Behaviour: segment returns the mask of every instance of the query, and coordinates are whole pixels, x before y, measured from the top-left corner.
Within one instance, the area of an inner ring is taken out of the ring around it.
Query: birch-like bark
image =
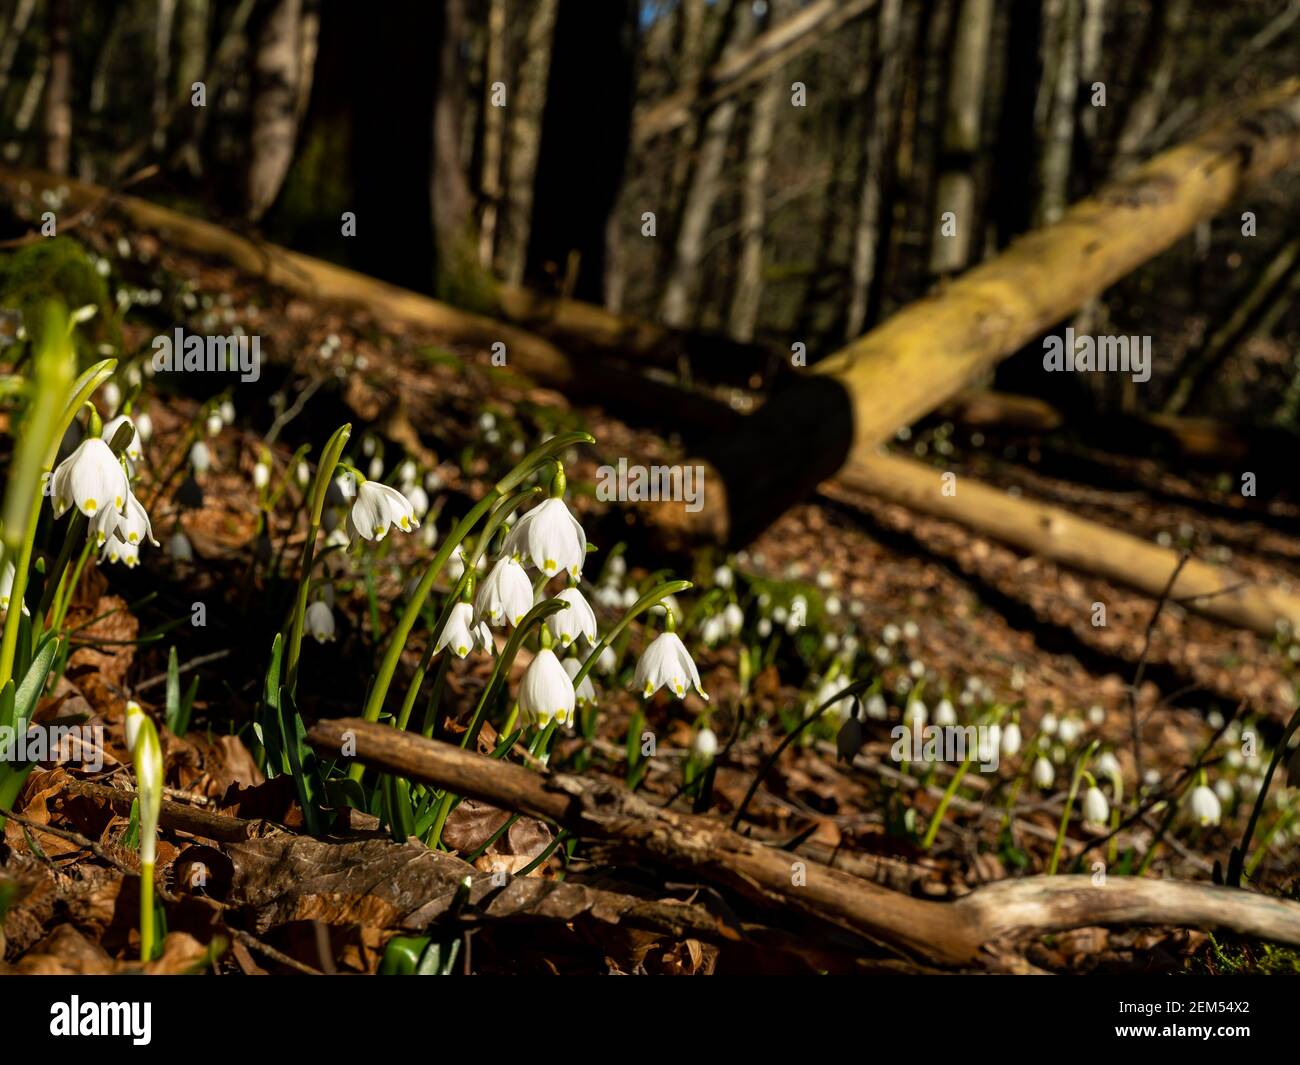
[[[488,14],[487,33],[486,73],[484,90],[482,168],[480,187],[482,206],[479,228],[479,262],[484,268],[490,270],[493,264],[501,194],[501,170],[504,145],[506,108],[494,104],[495,85],[505,85],[507,0],[491,0]]]
[[[47,0],[47,21],[49,65],[45,89],[44,128],[45,142],[45,168],[53,173],[65,175],[69,172],[71,153],[72,118],[71,17],[72,12],[70,0]]]
[[[254,61],[254,92],[248,180],[248,217],[253,220],[261,218],[274,202],[292,161],[297,126],[296,113],[300,50],[299,35],[302,0],[277,0],[268,12],[255,46]]]
[[[1050,0],[1043,8],[1043,73],[1037,108],[1040,144],[1038,193],[1035,217],[1038,225],[1050,224],[1060,217],[1068,203],[1078,82],[1080,14],[1080,0]]]

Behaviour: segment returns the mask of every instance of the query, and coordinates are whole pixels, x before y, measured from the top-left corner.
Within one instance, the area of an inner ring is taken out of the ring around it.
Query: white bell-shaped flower
[[[1050,761],[1045,757],[1041,755],[1035,760],[1032,770],[1032,778],[1035,785],[1041,789],[1045,790],[1053,786],[1055,778],[1055,770]]]
[[[947,727],[956,725],[958,720],[954,705],[948,698],[942,698],[935,708],[934,723],[939,726]]]
[[[1083,821],[1088,824],[1105,825],[1109,819],[1110,811],[1108,802],[1104,794],[1097,786],[1093,785],[1086,790],[1083,800],[1081,809]]]
[[[816,710],[833,699],[825,713],[833,715],[842,722],[848,720],[853,710],[853,695],[835,698],[852,684],[851,680],[844,675],[821,682],[810,710]]]
[[[147,412],[143,412],[134,418],[134,422],[138,438],[143,442],[148,442],[152,435],[153,427],[151,416]]]
[[[566,650],[581,635],[592,645],[596,643],[597,636],[597,625],[594,612],[578,588],[573,587],[565,589],[556,595],[556,599],[568,603],[567,607],[547,617],[546,623],[552,634]]]
[[[263,462],[259,461],[254,467],[252,477],[254,487],[259,490],[266,488],[269,484],[271,475],[271,470],[270,466]]]
[[[190,462],[195,472],[202,475],[211,467],[211,454],[205,442],[199,439],[192,445],[189,455]]]
[[[733,637],[739,634],[744,625],[744,613],[741,607],[735,603],[728,603],[722,614],[728,633]]]
[[[127,477],[121,463],[103,439],[91,437],[83,441],[70,456],[55,469],[50,484],[55,518],[59,517],[73,504],[88,517],[93,517],[102,509],[113,509],[120,513],[124,507],[129,488]]]
[[[182,529],[177,528],[169,540],[168,551],[177,562],[190,562],[194,559],[192,545]]]
[[[531,584],[523,567],[512,555],[499,560],[480,585],[475,600],[474,618],[479,622],[485,620],[492,625],[506,623],[517,625],[533,606],[533,593]]]
[[[1219,798],[1213,790],[1204,784],[1200,784],[1191,793],[1189,804],[1192,815],[1202,827],[1206,827],[1220,824],[1222,809]]]
[[[596,705],[598,701],[596,691],[589,674],[576,686],[576,702],[579,707],[590,705]],[[571,680],[575,677],[581,668],[582,663],[575,657],[570,657],[563,660],[562,665]]]
[[[679,698],[683,698],[691,686],[707,701],[708,696],[703,689],[697,669],[689,653],[675,632],[665,631],[658,636],[643,652],[637,663],[634,674],[634,686],[647,699],[662,687],[666,686]]]
[[[0,611],[8,611],[10,604],[14,579],[16,571],[12,562],[6,561],[0,571]],[[24,603],[22,610],[24,614],[30,616],[30,612]]]
[[[361,484],[349,515],[349,527],[351,532],[369,540],[381,541],[386,535],[390,527],[395,526],[405,533],[419,528],[419,520],[416,516],[409,500],[397,490],[381,483],[368,480]]]
[[[473,606],[469,603],[459,602],[453,606],[447,622],[439,635],[434,648],[435,655],[449,647],[459,658],[464,659],[473,651],[491,646],[492,640],[490,631],[485,622],[475,623]]]
[[[319,643],[323,643],[333,641],[335,637],[335,621],[332,611],[327,603],[321,600],[317,600],[308,606],[304,619],[304,629]]]
[[[105,545],[100,559],[114,564],[121,563],[128,568],[134,568],[139,562],[139,546],[135,544],[122,543],[114,536]]]
[[[718,747],[717,735],[707,726],[699,729],[693,738],[691,748],[692,753],[698,761],[705,765],[711,763],[716,755]]]
[[[1022,747],[1022,735],[1018,724],[1013,721],[1006,725],[1002,731],[1001,742],[1001,751],[1004,757],[1014,757]]]
[[[146,540],[155,546],[159,546],[153,535],[150,520],[145,509],[133,493],[128,493],[125,510],[115,528],[115,535],[126,544],[138,546]]]
[[[120,415],[103,424],[102,439],[110,444],[118,430],[123,424],[132,425],[132,435],[124,451],[125,456],[133,462],[138,462],[142,457],[141,435],[138,428],[127,415]]]
[[[587,542],[583,529],[569,511],[562,498],[549,498],[524,514],[508,535],[503,550],[506,555],[517,555],[531,562],[535,568],[549,577],[563,570],[576,579],[580,576],[585,559]]]
[[[553,718],[561,725],[571,725],[573,721],[576,695],[571,678],[552,651],[543,648],[536,654],[526,670],[520,683],[518,698],[521,715],[545,728]]]

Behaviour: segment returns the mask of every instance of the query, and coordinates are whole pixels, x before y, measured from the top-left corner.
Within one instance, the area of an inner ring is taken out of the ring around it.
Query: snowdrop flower
[[[589,674],[578,685],[576,691],[576,704],[580,707],[597,704],[597,695]],[[561,664],[572,681],[581,668],[582,663],[576,657],[568,657]],[[601,664],[599,659],[597,665]]]
[[[1001,751],[1004,757],[1013,757],[1021,750],[1022,740],[1020,728],[1016,722],[1012,721],[1003,728],[1001,740]]]
[[[506,556],[499,560],[483,581],[476,596],[474,616],[477,622],[486,619],[491,625],[499,625],[504,621],[516,626],[533,606],[533,594],[531,584],[523,567],[513,556]]]
[[[1109,805],[1105,796],[1099,788],[1094,785],[1086,789],[1081,808],[1083,823],[1103,826],[1108,822],[1110,813]]]
[[[744,617],[742,609],[735,603],[729,603],[725,608],[722,615],[728,634],[734,637],[739,634],[743,627]]]
[[[718,747],[717,735],[707,726],[699,729],[693,738],[691,748],[691,752],[700,763],[707,765],[711,763],[716,755]]]
[[[55,469],[50,482],[54,516],[58,519],[73,502],[84,515],[91,518],[104,507],[121,512],[129,491],[128,480],[121,463],[103,439],[91,437],[83,441],[70,456]]]
[[[349,513],[349,525],[351,533],[359,534],[363,539],[379,541],[383,540],[391,526],[396,526],[404,532],[409,532],[419,528],[419,520],[415,515],[410,502],[397,490],[376,481],[367,480],[360,484],[355,501]]]
[[[1055,778],[1055,771],[1050,761],[1040,754],[1034,762],[1032,773],[1032,778],[1035,785],[1041,789],[1046,790],[1053,785]]]
[[[16,571],[12,562],[6,561],[0,573],[0,611],[7,611],[10,605],[13,583]],[[30,613],[24,602],[22,609],[24,614],[30,616]]]
[[[531,562],[537,570],[549,577],[563,570],[576,580],[580,576],[586,554],[587,540],[580,524],[570,513],[562,498],[554,497],[546,500],[523,515],[509,533],[503,547],[503,554],[517,555]]]
[[[169,541],[169,552],[177,562],[193,562],[193,552],[191,544],[182,529],[178,528],[173,534]]]
[[[951,726],[956,724],[958,719],[954,706],[949,699],[944,698],[937,704],[934,719],[935,724],[941,726]]]
[[[1219,798],[1213,790],[1204,784],[1200,784],[1191,793],[1189,804],[1192,815],[1202,827],[1206,827],[1220,824],[1222,809]]]
[[[518,701],[521,714],[544,728],[554,719],[561,725],[571,725],[574,719],[576,695],[570,676],[550,649],[542,649],[536,654],[523,675],[518,692]]]
[[[196,473],[203,474],[211,467],[211,455],[205,442],[199,440],[194,443],[189,454],[191,464]]]
[[[866,701],[865,707],[867,716],[874,720],[885,720],[888,715],[888,706],[883,696],[878,693],[873,693]]]
[[[126,704],[125,721],[125,739],[128,752],[134,754],[141,726],[145,717],[143,709],[139,703],[130,699]]]
[[[136,463],[142,458],[141,437],[138,425],[133,424],[127,415],[119,415],[104,424],[101,436],[106,443],[111,442],[117,431],[123,424],[132,425],[132,434],[124,452],[128,459]]]
[[[734,585],[734,576],[731,569],[725,565],[721,565],[715,569],[714,576],[714,582],[716,586],[725,590],[729,590]]]
[[[547,617],[546,624],[555,638],[567,649],[579,635],[583,637],[593,646],[597,638],[597,625],[594,612],[578,588],[572,587],[559,592],[554,598],[568,603],[567,607]]]
[[[475,623],[473,605],[467,602],[458,602],[453,606],[447,622],[438,637],[434,650],[435,655],[449,647],[456,656],[464,660],[473,650],[488,648],[493,644],[491,634],[486,624],[482,622]]]
[[[215,437],[219,435],[225,424],[219,412],[214,412],[209,414],[206,420],[206,431],[210,437]]]
[[[322,600],[317,600],[309,605],[304,618],[305,631],[319,643],[323,643],[333,641],[335,637],[335,620],[329,605]]]
[[[647,698],[666,685],[678,698],[683,698],[688,688],[693,687],[705,701],[709,697],[703,690],[697,669],[689,653],[674,631],[664,631],[644,650],[635,668],[633,685]]]
[[[265,489],[269,483],[271,471],[270,466],[260,461],[254,467],[252,478],[253,478],[254,487],[259,490]]]
[[[128,568],[134,568],[139,563],[139,546],[134,544],[121,543],[114,539],[109,541],[105,547],[101,558],[112,564],[121,562]]]

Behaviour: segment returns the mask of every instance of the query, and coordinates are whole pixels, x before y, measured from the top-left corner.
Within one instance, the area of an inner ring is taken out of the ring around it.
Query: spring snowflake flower
[[[356,499],[349,513],[350,531],[368,540],[380,541],[386,536],[390,527],[394,525],[406,533],[419,528],[419,520],[416,516],[409,500],[396,489],[375,481],[365,481],[358,489]]]
[[[192,445],[189,455],[190,462],[195,472],[201,474],[207,472],[211,465],[211,454],[205,442],[200,439]]]
[[[718,743],[716,734],[709,727],[701,727],[693,738],[691,748],[692,753],[702,764],[707,765],[712,762],[717,753]]]
[[[552,651],[543,648],[536,654],[526,670],[520,683],[518,701],[521,714],[545,728],[553,718],[561,725],[571,725],[573,721],[576,695],[571,678]]]
[[[708,696],[703,689],[697,669],[689,653],[675,632],[665,631],[658,636],[643,652],[636,665],[633,684],[647,699],[665,685],[679,698],[683,698],[688,688],[692,687],[707,701]]]
[[[1105,825],[1109,819],[1110,812],[1108,803],[1105,796],[1099,788],[1094,785],[1089,787],[1085,793],[1082,805],[1082,819],[1086,824]]]
[[[1032,771],[1032,778],[1035,785],[1041,789],[1045,790],[1053,786],[1055,778],[1055,771],[1050,761],[1040,754],[1034,763]]]
[[[500,559],[482,582],[476,595],[474,616],[477,621],[487,620],[492,625],[501,624],[503,620],[512,625],[517,625],[533,606],[533,593],[531,584],[523,567],[515,557],[509,556]]]
[[[129,492],[128,480],[121,463],[104,440],[92,437],[85,440],[55,470],[50,481],[50,488],[55,518],[61,517],[72,503],[85,515],[92,518],[102,509],[111,509],[121,513]]]
[[[605,675],[611,675],[615,670],[618,663],[618,659],[617,655],[612,647],[607,646],[601,652],[596,664],[595,668]]]
[[[316,600],[308,606],[304,619],[304,629],[319,643],[323,643],[333,641],[335,637],[335,621],[332,611],[327,603],[321,600]]]
[[[139,562],[139,546],[136,544],[122,543],[113,537],[105,546],[100,559],[115,564],[120,562],[128,568],[134,568]]]
[[[583,637],[593,646],[597,638],[597,624],[594,612],[578,588],[572,587],[565,589],[556,595],[555,599],[567,602],[567,607],[547,617],[546,624],[552,634],[560,643],[563,648],[567,649],[579,635]]]
[[[1013,757],[1021,750],[1022,740],[1021,731],[1018,724],[1013,721],[1006,725],[1002,731],[1001,742],[1001,753],[1006,757]]]
[[[169,552],[177,562],[193,562],[193,550],[189,540],[182,529],[178,528],[171,537],[168,546]]]
[[[700,630],[702,640],[706,646],[714,647],[726,637],[726,621],[719,613],[705,619]]]
[[[867,716],[874,720],[885,720],[888,715],[888,706],[883,696],[878,693],[872,693],[866,701],[865,708]]]
[[[127,415],[119,415],[104,424],[101,437],[106,443],[111,442],[119,428],[124,424],[131,425],[132,429],[132,435],[123,453],[133,462],[139,462],[142,457],[141,434],[138,426],[134,424]]]
[[[153,535],[150,520],[144,507],[133,494],[128,493],[125,509],[114,531],[119,539],[129,545],[138,546],[146,540],[154,546],[159,546]]]
[[[142,412],[135,418],[134,422],[138,438],[143,442],[148,442],[152,435],[153,427],[151,416],[146,412]]]
[[[597,704],[597,696],[596,691],[589,674],[576,687],[576,704],[580,707]],[[561,664],[572,681],[581,668],[582,663],[575,657],[568,657]]]
[[[954,707],[950,699],[944,698],[936,705],[934,720],[935,724],[941,726],[951,726],[957,724],[958,718]]]
[[[733,637],[738,635],[743,628],[744,620],[743,610],[735,603],[729,603],[725,608],[722,615],[728,634]]]
[[[259,461],[254,467],[252,477],[254,487],[259,490],[266,488],[269,484],[271,475],[271,470],[270,466],[263,462]]]
[[[734,583],[734,576],[732,571],[727,565],[723,565],[716,568],[714,574],[714,582],[716,586],[725,589],[730,589]]]
[[[209,436],[214,437],[218,436],[221,432],[225,424],[219,412],[214,412],[209,414],[206,420],[206,430]]]
[[[522,516],[507,537],[503,549],[504,554],[517,555],[531,562],[537,570],[549,577],[563,571],[568,572],[575,580],[580,576],[586,555],[587,540],[581,526],[569,511],[562,498],[555,497],[545,500]]]
[[[16,571],[12,562],[6,561],[0,572],[0,611],[8,611],[10,605],[13,583]],[[30,613],[24,602],[22,609],[23,614],[30,616]]]
[[[474,650],[485,649],[493,644],[491,634],[485,622],[474,622],[474,608],[470,603],[458,602],[453,606],[447,622],[436,641],[434,652],[436,654],[449,647],[459,658],[464,659]]]
[[[228,425],[234,422],[236,415],[236,411],[233,402],[228,399],[221,402],[218,411],[220,417],[223,423]]]
[[[1097,772],[1102,777],[1113,780],[1121,777],[1121,766],[1115,754],[1110,751],[1104,751],[1097,759],[1095,764]]]
[[[820,707],[838,695],[851,685],[851,681],[846,677],[841,676],[831,680],[823,681],[819,687],[812,705],[812,710]],[[854,697],[850,695],[836,699],[831,703],[827,712],[834,715],[842,722],[848,720],[852,714]]]
[[[1220,824],[1222,809],[1219,798],[1212,789],[1203,783],[1194,789],[1190,797],[1189,804],[1192,815],[1202,827],[1206,827]]]

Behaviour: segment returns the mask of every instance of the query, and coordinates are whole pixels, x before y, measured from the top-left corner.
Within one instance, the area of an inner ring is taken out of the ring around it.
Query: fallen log
[[[1300,158],[1300,79],[1294,79],[1246,104],[1235,117],[1160,155],[1101,192],[1074,205],[1058,222],[1025,235],[1000,255],[976,267],[933,294],[903,308],[883,324],[778,389],[740,432],[720,434],[699,451],[707,486],[704,507],[693,513],[680,504],[658,506],[655,518],[664,542],[679,547],[700,541],[743,542],[841,468],[852,453],[881,443],[958,392],[969,380],[1050,329],[1117,280],[1151,258],[1246,191]]]
[[[659,862],[730,890],[760,908],[774,908],[914,958],[951,968],[991,964],[993,947],[1001,940],[1101,924],[1186,926],[1204,929],[1226,928],[1247,935],[1300,946],[1300,904],[1213,885],[1112,877],[1100,888],[1087,876],[1038,877],[983,886],[953,902],[916,899],[749,839],[710,819],[656,807],[619,786],[566,774],[542,774],[358,718],[319,721],[308,733],[308,742],[322,755],[352,757],[370,766],[527,815],[549,819],[582,836],[618,841]]]
[[[268,821],[242,819],[163,799],[160,809],[159,823],[162,827],[183,832],[209,840],[228,843],[243,842],[280,831]],[[137,796],[135,792],[87,782],[75,781],[68,785],[67,793],[107,804],[114,812],[122,816],[129,816]]]
[[[1177,552],[1073,514],[1063,508],[1017,497],[960,475],[952,483],[954,494],[945,494],[942,472],[911,459],[884,453],[856,454],[837,479],[840,483],[919,512],[966,525],[980,533],[1043,558],[1132,587],[1156,598],[1163,593],[1180,560]],[[1205,616],[1272,637],[1279,619],[1300,626],[1300,597],[1254,583],[1222,567],[1189,558],[1169,592],[1169,599]]]

